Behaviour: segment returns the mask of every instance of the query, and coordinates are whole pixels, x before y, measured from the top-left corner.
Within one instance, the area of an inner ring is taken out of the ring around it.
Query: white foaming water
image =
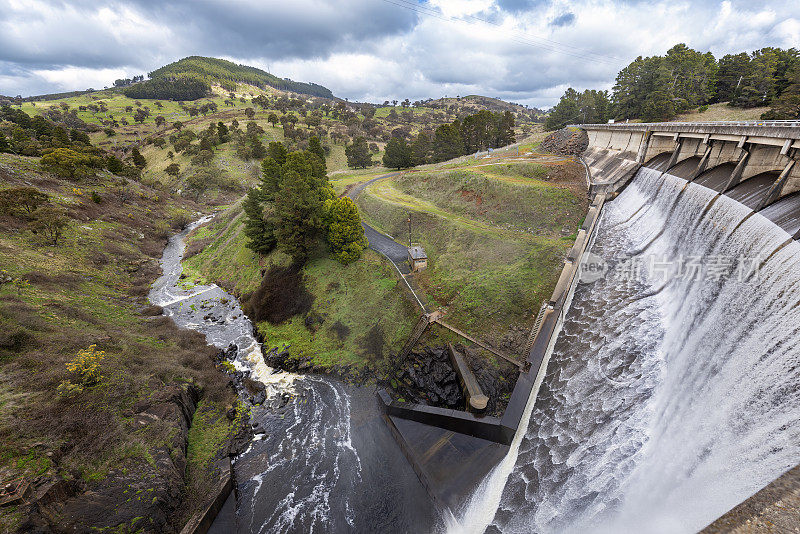
[[[800,273],[800,246],[774,224],[727,197],[672,176],[644,168],[618,199],[606,205],[592,251],[618,267],[628,258],[644,268],[633,277],[613,276],[577,288],[527,427],[520,429],[519,444],[495,471],[481,487],[486,500],[476,495],[461,521],[449,530],[482,532],[490,520],[489,532],[636,532],[673,533],[696,532],[800,461]],[[699,276],[675,276],[690,269],[700,258],[707,271]],[[504,486],[498,505],[493,509],[491,495]],[[754,264],[761,268],[748,276]]]
[[[194,287],[188,289],[181,287],[182,258],[185,247],[184,239],[192,230],[211,219],[209,215],[187,226],[185,230],[170,238],[161,260],[163,274],[153,284],[148,297],[151,302],[164,308],[164,314],[172,318],[179,326],[203,333],[210,344],[225,350],[233,343],[238,349],[236,361],[232,362],[238,370],[250,371],[250,377],[264,384],[268,398],[281,393],[293,391],[293,383],[299,376],[284,372],[277,372],[265,364],[261,345],[254,337],[252,324],[244,314],[237,299],[214,284]]]

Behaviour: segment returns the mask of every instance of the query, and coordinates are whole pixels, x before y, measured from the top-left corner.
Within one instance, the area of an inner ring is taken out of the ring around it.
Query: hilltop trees
[[[550,130],[559,128],[570,122],[582,122],[591,123],[604,122],[609,118],[651,121],[671,120],[675,115],[715,102],[727,102],[736,107],[748,107],[765,106],[777,101],[792,84],[790,79],[793,67],[800,62],[800,53],[794,49],[766,48],[749,53],[728,54],[717,61],[711,53],[700,53],[681,43],[674,46],[664,56],[638,57],[618,73],[612,96],[610,110],[601,92],[589,91],[581,94],[569,88],[549,116],[546,127]],[[588,108],[581,101],[595,101]],[[776,112],[768,116],[785,116]]]
[[[175,76],[153,79],[132,85],[123,89],[123,94],[130,98],[191,101],[202,98],[210,94],[210,85],[198,77],[190,74],[184,74]]]
[[[545,130],[554,130],[562,128],[568,124],[577,122],[586,123],[600,123],[607,122],[611,117],[611,103],[607,91],[588,90],[580,93],[569,87],[558,104],[550,113],[545,123]]]

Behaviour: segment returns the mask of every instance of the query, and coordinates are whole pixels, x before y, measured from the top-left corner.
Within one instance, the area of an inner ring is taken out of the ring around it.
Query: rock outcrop
[[[544,139],[537,149],[538,152],[549,153],[563,155],[579,155],[583,153],[588,146],[588,135],[584,130],[578,129],[574,130],[566,128],[554,132]]]
[[[188,432],[200,395],[199,389],[192,384],[167,386],[150,398],[135,405],[130,414],[133,426],[144,428],[148,425],[166,425],[173,430],[168,440],[149,448],[147,457],[131,461],[110,472],[100,481],[86,482],[76,477],[70,480],[59,478],[40,479],[34,482],[33,496],[23,512],[27,517],[21,527],[22,532],[53,533],[91,532],[106,529],[115,529],[124,524],[130,531],[155,532],[177,532],[181,526],[174,524],[175,516],[181,505],[185,483],[186,452]]]

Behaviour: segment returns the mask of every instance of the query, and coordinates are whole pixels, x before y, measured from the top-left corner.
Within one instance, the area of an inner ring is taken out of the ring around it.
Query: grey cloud
[[[574,24],[576,19],[576,15],[572,12],[568,12],[560,15],[551,20],[549,24],[550,26],[559,27],[568,26]]]

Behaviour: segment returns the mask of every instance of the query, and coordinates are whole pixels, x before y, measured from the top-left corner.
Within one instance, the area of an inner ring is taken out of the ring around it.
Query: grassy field
[[[680,115],[673,120],[676,122],[699,122],[722,121],[747,121],[760,120],[760,116],[771,108],[767,107],[747,108],[736,108],[728,106],[727,103],[719,103],[709,105],[707,110],[702,112],[694,111]]]
[[[310,328],[305,325],[306,316],[296,316],[280,324],[258,323],[258,329],[264,337],[266,348],[289,345],[292,356],[307,356],[316,367],[350,366],[372,370],[374,376],[379,377],[391,366],[390,352],[396,352],[405,340],[418,314],[398,284],[398,279],[389,264],[374,252],[367,250],[359,261],[344,267],[321,250],[303,269],[304,285],[313,297],[313,303],[308,316],[323,320]],[[242,233],[243,215],[237,206],[214,218],[207,226],[198,228],[189,238],[189,251],[202,249],[185,261],[185,271],[190,279],[214,280],[245,298],[261,284],[261,270],[275,265],[284,266],[289,264],[289,258],[277,251],[260,258],[246,247],[247,240]]]
[[[584,189],[581,184],[583,169],[573,162],[569,167],[532,163],[509,162],[480,166],[462,164],[457,168],[411,172],[374,183],[357,199],[365,221],[390,235],[408,237],[408,217],[412,220],[412,241],[420,243],[426,250],[430,266],[418,276],[427,297],[447,312],[447,320],[474,334],[497,339],[513,326],[529,326],[542,300],[548,298],[560,271],[562,258],[571,245],[587,206]]]
[[[195,383],[205,388],[205,398],[192,432],[198,437],[222,425],[231,428],[225,413],[236,400],[226,387],[224,375],[215,369],[211,359],[214,352],[200,335],[180,330],[145,302],[149,286],[159,272],[158,261],[167,235],[204,207],[136,183],[132,185],[132,199],[121,205],[116,197],[114,181],[103,174],[91,181],[77,184],[39,173],[37,159],[0,154],[0,189],[30,185],[49,195],[51,204],[63,208],[69,220],[58,246],[49,245],[41,235],[30,232],[24,215],[0,215],[0,268],[5,276],[27,282],[21,285],[0,283],[0,436],[0,478],[5,481],[21,476],[47,476],[78,480],[92,488],[110,478],[117,481],[154,475],[149,470],[159,447],[174,453],[176,429],[166,424],[136,424],[133,407],[158,395],[165,387]],[[65,363],[92,345],[105,352],[99,384],[72,397],[59,396],[56,389],[70,376]],[[189,475],[197,484],[186,488],[187,501],[199,506],[208,490],[207,468],[194,460],[190,451]],[[0,513],[0,528],[7,531],[20,519],[11,507]],[[222,444],[202,454],[216,454]],[[99,203],[89,197],[97,192]]]

